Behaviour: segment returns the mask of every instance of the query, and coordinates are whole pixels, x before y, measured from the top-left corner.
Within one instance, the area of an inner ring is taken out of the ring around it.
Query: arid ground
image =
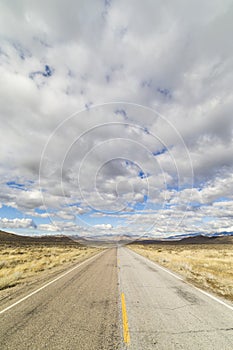
[[[233,299],[233,253],[232,244],[213,244],[188,244],[184,245],[180,244],[170,244],[142,244],[132,245],[129,247],[136,252],[176,272],[185,277],[186,280],[201,288],[219,295],[232,301]]]
[[[18,236],[16,235],[3,232],[0,232],[0,293],[7,289],[20,285],[29,283],[32,281],[41,277],[48,276],[53,273],[69,267],[71,264],[80,262],[88,258],[97,252],[99,249],[85,246],[75,242],[66,237],[53,237],[35,238]]]

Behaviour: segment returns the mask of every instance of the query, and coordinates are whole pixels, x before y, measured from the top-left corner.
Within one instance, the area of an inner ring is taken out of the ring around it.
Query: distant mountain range
[[[185,237],[177,239],[156,240],[154,239],[144,239],[142,238],[135,241],[132,243],[151,244],[164,244],[162,245],[171,244],[169,245],[174,244],[178,245],[187,244],[233,244],[233,233],[225,235],[216,235],[210,236],[200,235]]]
[[[166,238],[160,238],[156,239],[148,235],[141,236],[135,235],[119,235],[109,234],[101,235],[90,237],[81,238],[78,236],[72,236],[72,238],[78,241],[82,240],[85,243],[97,242],[100,243],[115,243],[120,244],[135,243],[172,244],[197,244],[201,243],[206,244],[208,243],[229,244],[233,243],[233,232],[223,232],[219,233],[215,233],[211,236],[198,233],[194,233],[187,235],[176,235],[170,236]]]
[[[40,236],[24,236],[3,231],[0,230],[0,244],[8,243],[31,244],[47,244],[45,245],[52,244],[77,244],[77,242],[75,242],[68,237],[66,236],[60,235]]]
[[[195,233],[187,235],[176,235],[165,238],[156,239],[147,235],[148,236],[126,235],[120,235],[108,234],[89,237],[81,237],[77,235],[68,236],[64,235],[55,235],[33,236],[24,236],[3,231],[0,230],[0,244],[9,243],[32,244],[54,244],[58,245],[60,244],[64,244],[99,245],[107,245],[126,244],[130,243],[137,244],[135,243],[150,244],[209,244],[207,243],[216,244],[233,244],[233,232],[227,232],[215,233],[211,235],[206,235],[198,233]]]

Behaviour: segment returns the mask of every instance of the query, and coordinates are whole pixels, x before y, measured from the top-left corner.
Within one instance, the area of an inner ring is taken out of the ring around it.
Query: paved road
[[[233,350],[233,311],[213,300],[196,289],[185,283],[162,269],[157,265],[145,258],[125,248],[120,248],[118,252],[119,275],[120,289],[124,293],[128,320],[128,324],[130,339],[129,349],[138,350],[147,350],[154,349],[165,350],[182,349],[189,350],[193,349],[212,350]]]
[[[31,297],[0,315],[0,349],[19,350],[53,349],[88,350],[110,349],[115,350],[120,348],[119,312],[118,307],[117,264],[116,249],[107,250],[107,251],[76,269]]]
[[[116,249],[110,249],[91,259],[55,281],[13,307],[0,314],[0,349],[19,350],[64,349],[69,350],[121,350],[125,349],[140,350],[171,350],[175,349],[196,350],[233,350],[233,310],[223,305],[203,294],[198,290],[178,279],[154,263],[125,248],[118,248],[118,256]],[[13,305],[16,300],[11,300],[8,305]]]

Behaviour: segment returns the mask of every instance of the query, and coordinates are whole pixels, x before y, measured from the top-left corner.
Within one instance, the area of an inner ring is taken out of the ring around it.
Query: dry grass
[[[190,282],[204,289],[215,293],[229,300],[233,301],[233,252],[232,245],[228,244],[215,245],[211,244],[205,245],[198,244],[188,245],[159,245],[131,245],[129,247],[138,253],[182,275]]]
[[[82,261],[97,252],[97,249],[93,248],[76,246],[75,245],[69,246],[66,245],[62,246],[30,245],[20,246],[2,245],[0,253],[0,290],[11,287],[26,281],[31,277],[52,269],[56,267],[65,265],[69,263]]]

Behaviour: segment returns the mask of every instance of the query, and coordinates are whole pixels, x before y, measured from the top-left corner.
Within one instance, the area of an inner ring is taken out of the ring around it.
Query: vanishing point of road
[[[23,295],[0,303],[0,349],[19,350],[63,349],[68,350],[121,350],[125,349],[140,350],[170,350],[177,349],[233,350],[233,308],[231,304],[206,293],[186,283],[178,276],[130,250],[123,247],[106,250],[80,264],[75,266],[33,291],[24,291]]]

